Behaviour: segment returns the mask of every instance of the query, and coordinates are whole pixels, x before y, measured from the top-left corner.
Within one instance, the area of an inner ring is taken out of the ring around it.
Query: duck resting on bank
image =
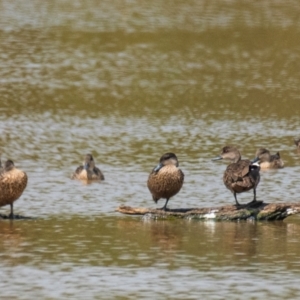
[[[258,184],[260,180],[260,176],[259,172],[260,168],[258,163],[256,163],[256,160],[251,161],[249,160],[242,160],[240,152],[235,147],[229,146],[225,146],[222,150],[221,154],[212,160],[217,160],[226,159],[232,161],[227,167],[224,173],[223,177],[223,181],[226,187],[233,193],[236,204],[236,206],[240,206],[240,203],[238,202],[236,194],[245,192],[253,189],[254,196],[252,203],[256,202],[256,189]]]

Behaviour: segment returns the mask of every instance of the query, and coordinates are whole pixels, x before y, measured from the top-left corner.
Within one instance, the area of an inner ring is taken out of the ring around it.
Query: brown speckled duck
[[[175,195],[179,192],[183,184],[184,180],[184,175],[182,171],[178,168],[179,164],[177,157],[174,153],[165,153],[160,159],[159,164],[153,169],[148,178],[147,185],[152,195],[153,199],[156,203],[161,198],[166,199],[165,205],[161,209],[165,211],[167,210],[167,204],[170,198]]]
[[[254,194],[254,198],[252,202],[256,202],[256,188],[260,180],[260,176],[259,172],[260,168],[258,164],[249,160],[242,160],[240,152],[234,147],[230,146],[225,146],[222,150],[221,154],[217,157],[212,160],[229,159],[231,162],[226,169],[223,176],[223,181],[225,185],[234,195],[235,201],[237,206],[241,206],[237,200],[236,194],[248,191],[253,189]]]
[[[284,167],[284,163],[280,156],[280,154],[278,151],[276,154],[272,155],[271,156],[270,151],[264,148],[259,148],[256,152],[256,157],[258,161],[259,159],[259,164],[261,169],[273,169],[282,168]]]
[[[25,172],[16,168],[12,160],[7,160],[4,165],[0,170],[0,206],[10,205],[11,209],[10,213],[9,218],[14,218],[13,209],[13,204],[22,194],[27,185],[28,178]]]
[[[86,180],[84,181],[96,180],[101,181],[99,180],[104,180],[104,176],[100,169],[95,166],[95,163],[92,155],[90,154],[86,154],[83,164],[84,165],[79,166],[72,175],[71,178],[73,179]]]

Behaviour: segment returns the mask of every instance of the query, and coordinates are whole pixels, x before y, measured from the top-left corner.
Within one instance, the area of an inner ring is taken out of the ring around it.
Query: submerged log
[[[116,211],[124,214],[135,215],[143,215],[148,218],[153,219],[166,219],[183,218],[187,219],[210,220],[220,221],[229,220],[235,221],[238,220],[251,220],[262,221],[269,220],[267,221],[282,220],[286,218],[286,217],[300,213],[300,203],[265,203],[259,200],[257,203],[242,205],[238,207],[234,205],[230,205],[211,208],[191,208],[169,209],[165,211],[159,209],[143,208],[136,208],[128,206],[121,206],[116,209]]]

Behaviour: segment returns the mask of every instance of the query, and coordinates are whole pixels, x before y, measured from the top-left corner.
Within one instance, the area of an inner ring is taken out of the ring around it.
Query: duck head
[[[85,157],[85,159],[83,163],[84,169],[88,171],[89,170],[93,170],[95,166],[95,163],[92,155],[91,154],[87,154]]]
[[[165,154],[161,156],[159,164],[154,168],[154,171],[157,172],[163,167],[167,165],[173,165],[177,167],[179,166],[179,163],[177,157],[174,153],[165,153]]]
[[[241,155],[239,151],[235,147],[231,146],[226,146],[222,148],[222,151],[220,155],[212,159],[213,161],[216,160],[226,159],[229,160],[234,163],[238,162],[241,158]]]

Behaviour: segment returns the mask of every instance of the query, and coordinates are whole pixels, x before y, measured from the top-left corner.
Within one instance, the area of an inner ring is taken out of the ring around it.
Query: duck
[[[0,164],[1,167],[0,172],[0,206],[10,205],[10,209],[11,207],[9,218],[13,219],[14,217],[13,208],[13,204],[16,200],[20,198],[27,185],[28,179],[27,174],[21,170],[16,168],[13,161],[9,159],[3,164],[5,165]]]
[[[278,152],[275,154],[271,155],[269,150],[268,150],[265,148],[259,148],[256,152],[256,157],[259,161],[260,167],[262,169],[273,169],[282,168],[284,167],[284,163],[280,156],[280,153]]]
[[[253,189],[254,198],[249,204],[256,203],[256,189],[259,183],[260,179],[260,173],[259,175],[260,167],[256,157],[253,161],[241,159],[241,155],[237,148],[232,146],[224,146],[222,150],[221,154],[212,160],[217,160],[226,159],[232,161],[227,167],[224,173],[223,177],[223,181],[226,187],[233,193],[235,201],[237,207],[241,206],[237,199],[237,193],[242,193]]]
[[[103,174],[100,169],[96,167],[94,159],[92,155],[93,154],[86,154],[82,165],[79,166],[72,175],[71,178],[74,179],[89,181],[95,180],[102,181],[105,179]]]
[[[164,154],[160,157],[159,164],[155,167],[153,169],[149,175],[147,183],[148,188],[150,192],[155,203],[162,198],[167,200],[164,205],[160,210],[166,211],[168,202],[170,198],[177,194],[181,189],[183,185],[184,179],[184,174],[179,167],[179,162],[177,156],[173,153],[169,152]]]
[[[294,139],[294,142],[297,148],[300,149],[300,138],[296,139]]]

